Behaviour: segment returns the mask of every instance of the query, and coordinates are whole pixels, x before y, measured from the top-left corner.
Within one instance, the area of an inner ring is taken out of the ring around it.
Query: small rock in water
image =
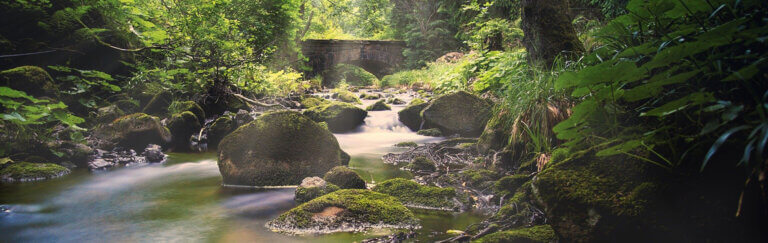
[[[165,155],[162,151],[162,148],[158,145],[154,144],[150,144],[144,151],[142,155],[146,157],[146,161],[153,163],[163,162],[165,159]]]
[[[10,213],[11,212],[9,208],[7,208],[4,206],[0,206],[0,212],[6,213]]]

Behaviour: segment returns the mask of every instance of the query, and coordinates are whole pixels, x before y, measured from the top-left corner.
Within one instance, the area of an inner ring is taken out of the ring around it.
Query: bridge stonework
[[[305,74],[309,76],[322,75],[338,64],[350,64],[359,66],[379,77],[391,73],[394,68],[401,64],[404,59],[402,52],[405,47],[405,42],[401,41],[356,40],[311,40],[305,40],[302,44],[302,51],[304,56],[308,58],[308,65],[313,69]]]

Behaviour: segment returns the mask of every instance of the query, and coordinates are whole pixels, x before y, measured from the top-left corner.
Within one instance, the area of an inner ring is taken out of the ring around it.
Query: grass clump
[[[408,206],[420,208],[447,210],[452,210],[456,205],[453,200],[457,196],[455,189],[451,188],[443,188],[421,185],[414,181],[401,178],[395,178],[379,183],[373,190],[373,191],[393,196],[397,198]]]

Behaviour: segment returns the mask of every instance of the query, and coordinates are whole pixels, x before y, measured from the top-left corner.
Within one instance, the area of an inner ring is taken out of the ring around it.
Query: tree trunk
[[[528,52],[530,63],[550,67],[558,56],[568,59],[575,57],[584,52],[582,44],[578,38],[569,16],[569,5],[568,0],[522,0],[522,29],[524,33],[523,43]]]

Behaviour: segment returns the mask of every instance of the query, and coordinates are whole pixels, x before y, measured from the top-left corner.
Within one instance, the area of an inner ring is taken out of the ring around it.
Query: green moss
[[[566,148],[559,148],[552,151],[552,153],[551,158],[549,163],[547,164],[550,166],[566,160],[570,154],[570,149]]]
[[[355,171],[343,166],[338,166],[333,168],[325,174],[323,179],[328,182],[336,185],[343,189],[366,189],[366,183]]]
[[[476,242],[486,243],[505,242],[524,242],[537,243],[556,242],[558,238],[550,225],[539,225],[531,227],[504,231],[493,233],[480,238]]]
[[[58,97],[58,88],[49,74],[42,68],[35,66],[22,66],[0,72],[0,86],[7,86],[13,89],[26,92],[26,93],[35,97],[50,95],[48,96]]]
[[[5,168],[0,171],[0,180],[5,181],[23,181],[32,180],[49,179],[68,174],[70,170],[59,165],[48,163],[41,163],[20,162],[14,163]]]
[[[113,105],[115,105],[119,108],[125,112],[130,113],[138,112],[139,110],[139,105],[137,101],[131,100],[126,100],[128,99],[124,100],[119,100],[115,102],[113,102]]]
[[[406,102],[398,98],[390,98],[386,100],[387,105],[388,104],[401,105],[406,103]]]
[[[347,103],[361,104],[361,103],[357,96],[353,93],[349,91],[343,90],[337,90],[336,95],[336,97],[339,101]]]
[[[362,224],[374,225],[378,224],[412,226],[417,225],[417,220],[412,212],[405,207],[395,198],[388,195],[361,189],[350,189],[336,191],[314,199],[288,211],[274,220],[269,222],[267,226],[274,230],[285,231],[308,229],[316,227],[324,228],[337,227],[343,222],[353,223],[357,225]],[[312,217],[329,207],[337,207],[345,211],[337,215],[340,216],[332,219],[336,222],[317,221]]]
[[[155,95],[146,105],[141,112],[148,114],[157,115],[166,114],[168,111],[168,107],[171,105],[173,94],[167,91],[163,91]]]
[[[398,112],[398,119],[410,129],[416,131],[420,129],[423,121],[420,114],[423,109],[429,105],[426,103],[420,103],[416,104],[412,101],[410,105]]]
[[[371,100],[375,100],[380,99],[382,98],[381,94],[375,93],[364,93],[360,95],[360,99]]]
[[[407,169],[409,169],[413,171],[435,171],[436,169],[435,163],[427,158],[422,156],[418,156],[418,157],[413,158],[411,162],[407,165]]]
[[[295,201],[298,203],[303,203],[332,192],[340,190],[338,186],[329,183],[324,187],[311,187],[307,188],[303,187],[298,187],[295,192]]]
[[[502,178],[495,182],[494,186],[494,190],[498,196],[503,196],[511,194],[517,191],[524,183],[528,182],[532,178],[528,175],[522,174],[515,174],[517,175],[506,176]]]
[[[401,142],[394,145],[396,147],[417,147],[418,145],[417,143],[409,141],[410,142]]]
[[[384,100],[380,100],[375,103],[371,105],[366,108],[367,111],[376,111],[391,110],[391,108],[390,106],[386,104]]]
[[[415,98],[409,102],[408,106],[413,106],[422,104],[426,103],[425,101],[419,98]]]
[[[399,200],[407,205],[422,208],[434,208],[451,210],[456,206],[453,200],[457,194],[454,188],[443,188],[421,185],[413,181],[401,178],[395,178],[379,183],[373,190],[373,191],[393,196],[399,199]]]
[[[303,108],[307,109],[326,104],[327,104],[331,101],[326,100],[322,98],[316,97],[309,97],[302,99],[301,102],[300,102]]]
[[[218,147],[219,142],[227,135],[233,131],[236,127],[235,123],[230,116],[223,116],[218,118],[213,122],[208,130],[207,136],[208,140],[208,148],[214,148]]]
[[[170,104],[168,109],[170,114],[175,114],[183,112],[188,111],[192,112],[201,123],[205,121],[206,115],[204,111],[200,105],[193,101],[175,101]]]
[[[426,136],[439,137],[443,136],[442,132],[437,128],[432,128],[428,129],[423,129],[418,131],[417,134],[419,135]]]
[[[473,169],[471,170],[466,170],[459,173],[460,178],[465,181],[470,185],[475,186],[483,186],[483,185],[498,179],[498,174],[494,171],[483,169]]]

